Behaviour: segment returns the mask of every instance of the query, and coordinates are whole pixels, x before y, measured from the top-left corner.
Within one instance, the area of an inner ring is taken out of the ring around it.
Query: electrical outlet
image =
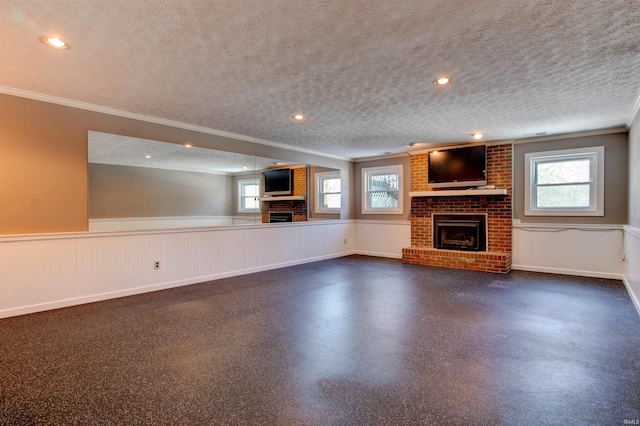
[[[154,269],[156,270],[160,269],[160,261],[154,261]]]

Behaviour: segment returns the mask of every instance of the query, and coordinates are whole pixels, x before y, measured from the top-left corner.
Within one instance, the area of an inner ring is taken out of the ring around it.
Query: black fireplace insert
[[[434,248],[451,250],[472,251],[486,251],[486,215],[468,215],[464,214],[446,215],[433,214],[433,234]]]

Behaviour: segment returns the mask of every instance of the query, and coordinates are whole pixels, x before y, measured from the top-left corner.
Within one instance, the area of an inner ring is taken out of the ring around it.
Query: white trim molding
[[[640,93],[632,109],[632,111],[629,119],[626,124],[627,128],[630,128],[635,120],[635,119],[640,112]]]

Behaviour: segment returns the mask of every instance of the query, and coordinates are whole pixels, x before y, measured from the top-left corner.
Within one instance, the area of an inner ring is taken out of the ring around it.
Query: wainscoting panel
[[[640,229],[629,226],[624,226],[624,248],[625,262],[623,262],[623,270],[624,282],[638,313],[640,314]]]
[[[355,225],[356,241],[356,250],[360,254],[382,257],[397,258],[402,258],[402,249],[411,246],[411,221],[381,221],[357,220]]]
[[[622,226],[612,225],[514,224],[513,229],[513,269],[584,276],[618,279],[622,278],[623,234]]]
[[[76,239],[10,239],[5,242],[0,242],[0,318],[3,312],[18,307],[32,307],[33,311],[39,310],[38,306],[69,297],[69,290],[74,291],[78,284],[76,273],[77,259]]]
[[[162,233],[116,234],[97,235],[91,238],[78,238],[78,281],[80,286],[74,294],[75,297],[85,297],[93,295],[116,293],[138,288],[143,288],[160,283],[177,281],[178,277],[177,234],[169,232]],[[154,269],[154,261],[160,261],[159,269]]]
[[[355,253],[354,221],[313,221],[287,224],[267,224],[212,228],[117,232],[96,232],[0,237],[0,318],[7,317],[196,283],[234,275],[238,275],[348,255]],[[156,261],[160,262],[159,269],[153,268]]]

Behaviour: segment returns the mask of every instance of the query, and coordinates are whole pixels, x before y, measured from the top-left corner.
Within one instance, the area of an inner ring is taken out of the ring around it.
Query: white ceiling
[[[255,0],[126,0],[46,0],[3,0],[0,7],[0,91],[28,91],[212,129],[345,158],[359,158],[407,150],[407,142],[453,143],[470,141],[470,132],[483,131],[487,140],[522,138],[525,134],[544,132],[550,135],[628,125],[640,94],[640,1],[636,0]],[[57,35],[72,45],[68,51],[57,51],[37,42],[42,35]],[[431,82],[440,75],[451,75],[453,82],[449,87],[437,87]],[[290,117],[298,111],[308,115],[303,123],[295,123]]]

